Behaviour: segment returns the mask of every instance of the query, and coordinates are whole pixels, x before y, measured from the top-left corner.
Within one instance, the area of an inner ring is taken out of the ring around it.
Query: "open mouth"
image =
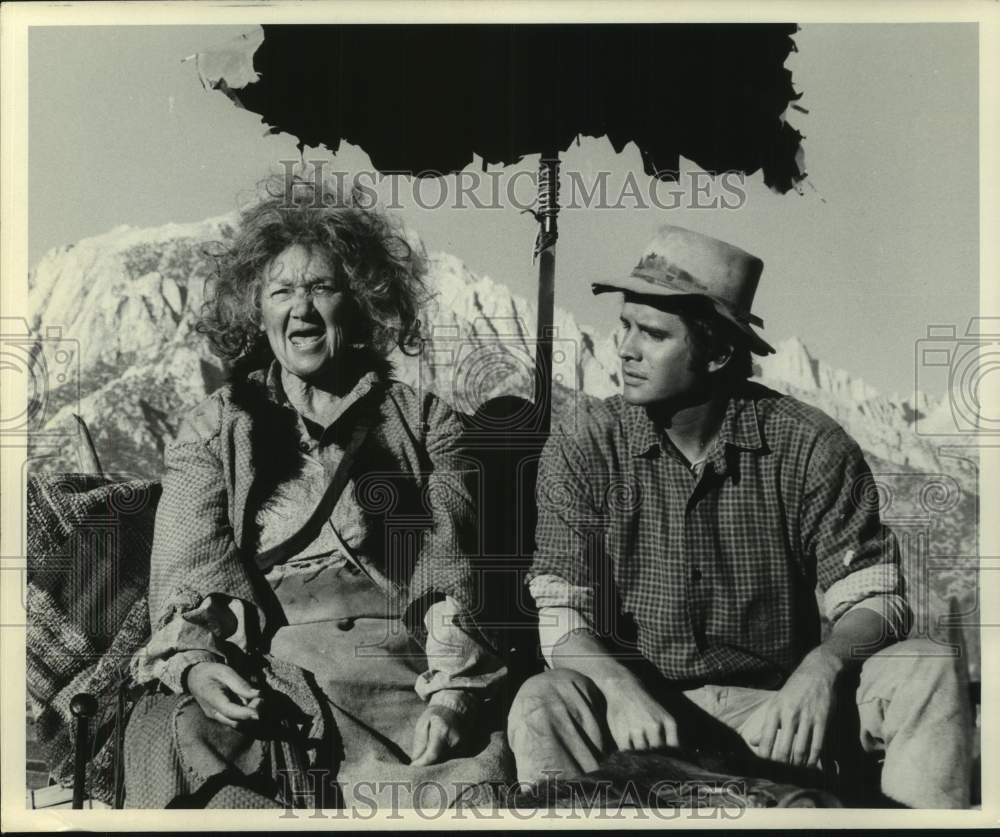
[[[310,329],[291,332],[289,335],[289,340],[295,348],[308,348],[316,345],[324,339],[325,335],[323,331],[316,329]]]

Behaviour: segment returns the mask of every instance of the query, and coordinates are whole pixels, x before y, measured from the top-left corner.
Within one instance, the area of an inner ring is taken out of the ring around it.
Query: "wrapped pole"
[[[90,719],[97,714],[98,706],[96,699],[90,693],[79,693],[71,700],[70,709],[75,719],[75,744],[73,782],[72,809],[82,809],[86,793],[86,768],[90,753]]]
[[[537,335],[534,388],[534,401],[537,416],[536,431],[543,436],[549,433],[551,421],[552,391],[552,366],[555,259],[558,234],[557,219],[559,208],[559,159],[556,153],[542,154],[539,166],[538,185],[538,203],[535,216],[539,224],[539,231],[535,246],[535,254],[539,267],[537,306]]]
[[[127,721],[127,701],[128,683],[127,676],[123,676],[118,688],[114,733],[115,737],[114,764],[114,787],[113,809],[124,809],[125,790],[123,766],[125,729]]]

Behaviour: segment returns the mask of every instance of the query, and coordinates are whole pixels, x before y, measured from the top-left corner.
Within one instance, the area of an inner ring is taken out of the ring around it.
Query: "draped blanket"
[[[87,691],[97,697],[99,708],[87,774],[87,795],[110,804],[114,795],[113,756],[114,724],[119,684],[127,672],[130,657],[149,637],[147,590],[155,511],[160,495],[159,482],[81,474],[32,475],[27,485],[27,622],[26,667],[28,697],[37,720],[37,733],[52,775],[62,784],[72,784],[73,750],[73,717],[68,706],[75,695]]]

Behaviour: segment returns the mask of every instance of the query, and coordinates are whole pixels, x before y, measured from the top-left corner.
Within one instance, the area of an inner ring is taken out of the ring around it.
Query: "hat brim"
[[[592,283],[592,292],[596,295],[612,292],[629,293],[649,297],[690,297],[695,296],[707,299],[713,306],[716,312],[740,330],[747,337],[749,350],[755,354],[763,356],[775,353],[775,349],[756,333],[751,325],[739,319],[726,303],[708,294],[692,293],[691,289],[678,289],[650,282],[640,278],[630,276],[625,278],[602,283]]]

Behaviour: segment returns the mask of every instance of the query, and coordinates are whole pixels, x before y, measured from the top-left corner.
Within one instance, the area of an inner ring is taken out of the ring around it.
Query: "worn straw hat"
[[[627,277],[594,283],[592,287],[594,293],[623,292],[647,296],[698,296],[707,298],[720,316],[724,317],[746,335],[751,351],[759,355],[772,354],[775,350],[756,333],[752,326],[763,327],[763,320],[750,311],[763,266],[762,260],[726,242],[678,226],[664,226],[646,248],[640,261]]]

